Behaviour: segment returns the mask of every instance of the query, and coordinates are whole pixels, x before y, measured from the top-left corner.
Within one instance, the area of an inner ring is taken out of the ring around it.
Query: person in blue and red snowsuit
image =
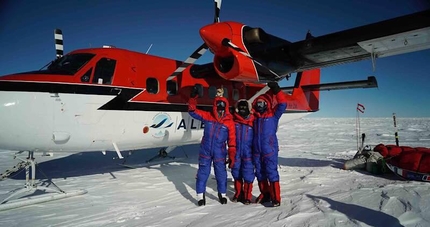
[[[230,168],[234,165],[235,159],[236,147],[235,128],[232,115],[230,113],[228,100],[223,97],[215,97],[212,111],[205,111],[197,109],[197,102],[198,90],[195,86],[191,91],[191,96],[189,100],[189,114],[194,118],[203,122],[204,124],[204,130],[199,152],[199,164],[196,181],[196,189],[198,201],[198,205],[201,206],[206,204],[205,196],[206,188],[206,184],[211,171],[211,163],[213,162],[214,168],[214,172],[217,183],[218,197],[221,204],[227,204],[227,198],[226,194],[227,190],[227,176],[226,163],[228,163]],[[228,153],[228,161],[225,160]],[[226,146],[228,143],[228,151]]]
[[[275,82],[269,82],[268,85],[272,93],[273,94],[268,93],[261,95],[254,100],[253,105],[256,118],[254,122],[254,137],[253,141],[254,157],[258,185],[261,193],[256,199],[256,203],[263,203],[271,201],[273,206],[279,206],[281,202],[280,194],[279,175],[277,168],[278,164],[278,154],[279,150],[278,141],[276,134],[279,120],[287,106],[286,100],[283,92],[280,91],[279,85]],[[276,106],[273,106],[273,96],[276,100]]]
[[[231,170],[232,175],[234,179],[234,183],[235,193],[232,199],[233,202],[242,202],[246,205],[251,204],[253,182],[255,177],[252,151],[253,131],[253,126],[254,116],[252,113],[252,108],[247,100],[242,99],[237,102],[234,115],[236,138],[236,148],[237,150],[235,158],[235,163]]]

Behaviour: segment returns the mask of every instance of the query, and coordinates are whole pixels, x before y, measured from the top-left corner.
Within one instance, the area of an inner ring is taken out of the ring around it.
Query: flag
[[[359,103],[357,103],[357,111],[361,111],[359,112],[364,113],[365,108],[364,105],[363,105]]]

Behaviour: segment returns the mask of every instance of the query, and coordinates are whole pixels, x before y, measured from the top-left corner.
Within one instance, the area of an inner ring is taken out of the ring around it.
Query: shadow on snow
[[[141,169],[155,169],[160,171],[169,181],[173,183],[178,192],[187,199],[196,204],[197,202],[193,191],[190,194],[188,187],[192,188],[195,192],[195,178],[197,171],[198,157],[199,144],[195,145],[190,145],[179,147],[169,153],[169,156],[175,157],[175,159],[166,158],[161,160],[159,159],[154,160],[151,164],[144,167],[139,167],[139,165],[150,164],[146,161],[158,154],[159,148],[139,150],[132,151],[130,157],[128,152],[122,152],[128,166],[135,166]],[[117,159],[117,152],[108,152],[104,155],[100,152],[84,152],[59,158],[54,158],[38,163],[36,167],[36,177],[38,184],[46,187],[50,187],[52,180],[55,184],[55,179],[85,176],[89,175],[106,174],[110,174],[115,178],[114,172],[128,170],[129,168],[122,166],[124,159]],[[216,182],[213,178],[213,170],[207,182],[207,187],[216,192],[217,188]],[[25,180],[25,171],[21,170],[8,178],[20,180]],[[217,195],[206,193],[208,199],[218,200]],[[228,191],[234,191],[233,186],[229,187]],[[39,158],[36,157],[36,163]],[[175,161],[175,164],[170,163]]]
[[[323,200],[330,204],[329,208],[336,211],[344,214],[352,221],[359,221],[364,223],[370,226],[381,227],[389,226],[392,227],[402,226],[398,219],[383,212],[371,209],[357,205],[353,204],[349,204],[336,201],[326,197],[309,195],[310,194],[305,195],[310,198],[316,202],[318,207],[319,200]]]

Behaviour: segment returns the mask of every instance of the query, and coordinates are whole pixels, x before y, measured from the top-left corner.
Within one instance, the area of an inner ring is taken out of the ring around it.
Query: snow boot
[[[258,184],[260,191],[261,194],[258,196],[255,202],[256,203],[263,203],[270,202],[270,198],[271,200],[269,185],[267,180],[263,180],[265,181],[259,181]]]
[[[206,202],[205,197],[205,193],[199,193],[201,194],[197,194],[198,200],[198,206],[205,206]]]
[[[251,204],[252,197],[252,193],[253,183],[251,182],[252,183],[245,182],[244,185],[244,191],[243,196],[244,194],[243,202],[246,206],[247,205]]]
[[[235,180],[234,183],[235,193],[232,199],[232,202],[236,203],[237,202],[241,202],[243,197],[243,181],[241,180]]]
[[[273,206],[275,207],[280,206],[281,201],[280,192],[280,188],[279,181],[275,181],[277,182],[270,182],[270,192],[272,203]]]
[[[222,193],[218,193],[218,197],[221,204],[227,204],[227,199],[226,194]]]

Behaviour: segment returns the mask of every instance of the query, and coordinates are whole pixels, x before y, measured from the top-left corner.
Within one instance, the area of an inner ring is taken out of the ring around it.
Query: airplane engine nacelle
[[[284,52],[284,48],[291,43],[267,33],[262,28],[253,28],[240,23],[231,22],[222,22],[208,25],[200,29],[200,35],[215,56],[213,61],[216,72],[222,77],[228,80],[247,82],[261,82],[278,80],[281,77],[286,75],[295,69]],[[272,55],[267,54],[267,50],[271,50]]]
[[[258,81],[258,75],[255,67],[252,60],[241,54],[233,53],[229,56],[219,56],[215,55],[213,62],[216,71],[219,75],[225,79],[230,80],[246,82],[254,82]]]
[[[243,40],[243,29],[246,25],[235,22],[221,22],[205,26],[199,31],[202,38],[214,54],[214,59],[213,63],[216,71],[223,79],[238,81],[255,82],[259,81],[257,72],[254,64],[252,60],[239,52],[243,51],[246,55],[248,53]],[[224,43],[226,40],[238,47],[236,49]]]

